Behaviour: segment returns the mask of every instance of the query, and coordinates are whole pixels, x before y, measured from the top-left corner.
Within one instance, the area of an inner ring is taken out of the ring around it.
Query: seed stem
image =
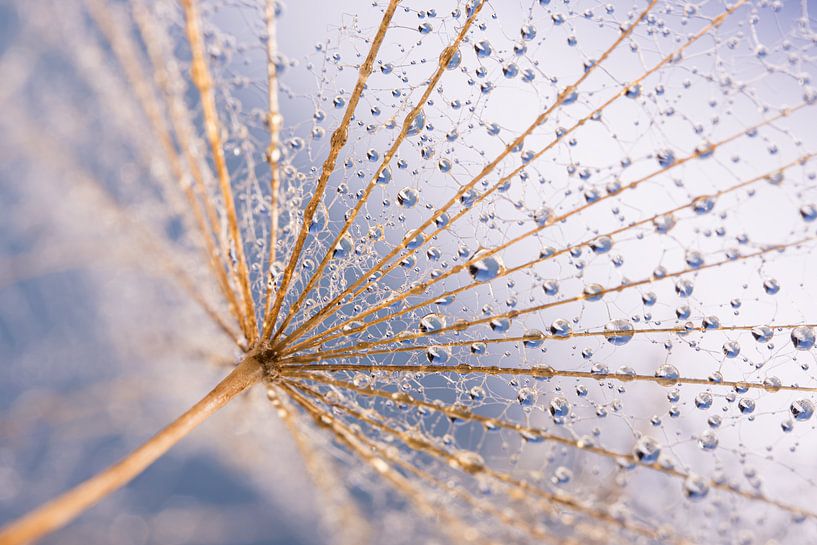
[[[257,382],[263,375],[263,367],[256,357],[249,355],[209,393],[178,418],[120,461],[29,513],[0,529],[0,545],[20,545],[33,542],[62,527],[107,496],[122,487],[141,473],[191,431],[246,389]]]

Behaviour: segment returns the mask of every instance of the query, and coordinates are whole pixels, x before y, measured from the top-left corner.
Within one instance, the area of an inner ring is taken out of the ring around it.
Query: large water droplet
[[[815,344],[815,334],[813,328],[806,326],[800,326],[793,329],[790,336],[795,349],[802,351],[810,350]]]
[[[636,443],[633,450],[633,454],[638,461],[645,463],[653,463],[657,461],[661,452],[660,444],[653,438],[649,436],[642,436]]]
[[[479,257],[488,253],[488,250],[481,250],[476,253],[472,259],[473,261],[468,267],[469,272],[473,279],[478,282],[484,282],[489,281],[504,273],[505,269],[503,262],[498,256],[493,255],[489,255],[483,258]]]
[[[424,316],[419,322],[419,330],[422,332],[431,332],[436,331],[445,327],[446,323],[445,317],[439,314],[431,313]]]
[[[625,319],[615,319],[607,323],[604,327],[604,337],[609,343],[618,346],[625,345],[632,339],[634,332],[634,328],[630,321]]]

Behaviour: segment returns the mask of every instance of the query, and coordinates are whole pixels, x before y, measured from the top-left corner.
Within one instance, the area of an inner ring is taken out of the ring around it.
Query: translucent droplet
[[[693,283],[689,280],[685,279],[681,279],[676,282],[675,286],[675,290],[677,294],[681,297],[689,297],[693,292],[694,287]]]
[[[553,210],[548,207],[541,207],[532,213],[531,216],[535,223],[540,226],[545,226],[552,217],[553,215]]]
[[[501,317],[490,320],[489,325],[492,330],[496,332],[502,333],[507,331],[510,327],[511,323],[509,319],[505,317]]]
[[[407,130],[406,135],[410,137],[415,136],[421,132],[425,125],[425,116],[424,111],[420,110],[411,121],[409,125]]]
[[[675,217],[671,214],[665,214],[655,218],[653,221],[653,224],[657,232],[663,234],[668,232],[675,226],[676,222]]]
[[[566,417],[569,413],[570,409],[570,405],[566,398],[561,396],[557,396],[552,399],[548,407],[550,414],[556,419],[560,419]]]
[[[702,477],[695,474],[689,474],[685,480],[683,486],[686,497],[692,500],[699,500],[705,497],[709,491],[709,483]]]
[[[544,281],[542,285],[543,289],[547,295],[554,295],[558,293],[559,289],[559,284],[558,280],[553,279],[549,279]]]
[[[517,395],[517,400],[521,405],[526,406],[530,406],[534,404],[536,399],[536,392],[534,389],[527,387],[523,387],[518,390]]]
[[[656,440],[649,436],[642,436],[636,443],[633,450],[633,453],[636,459],[641,462],[650,464],[656,462],[660,456],[661,450],[659,443]]]
[[[334,249],[332,254],[334,258],[344,258],[350,254],[353,246],[353,242],[350,235],[346,234],[340,239]]]
[[[666,168],[672,165],[675,161],[675,156],[674,152],[670,149],[660,150],[656,155],[656,158],[659,164],[662,168]]]
[[[612,247],[613,243],[612,239],[608,236],[600,236],[590,242],[589,246],[594,253],[599,254],[605,253],[609,252]]]
[[[589,301],[598,301],[603,297],[604,293],[604,287],[599,284],[595,283],[590,284],[586,285],[583,291],[584,298]]]
[[[492,49],[490,42],[486,40],[482,40],[474,45],[475,52],[479,58],[485,58],[491,55]]]
[[[539,330],[534,329],[530,329],[525,332],[525,340],[523,341],[523,345],[528,348],[536,348],[542,345],[544,341],[545,336],[543,332]]]
[[[703,391],[699,393],[695,398],[695,404],[698,409],[705,410],[710,408],[713,402],[713,397],[711,393]]]
[[[729,341],[724,343],[722,349],[725,356],[730,359],[736,358],[740,352],[740,347],[737,341]]]
[[[709,196],[703,196],[696,198],[693,202],[693,211],[697,214],[701,215],[710,212],[714,208],[715,202],[713,198]]]
[[[421,318],[419,325],[419,330],[422,332],[431,332],[436,331],[445,327],[446,323],[445,317],[439,314],[434,313],[430,313]]]
[[[806,326],[800,326],[793,329],[790,336],[795,349],[802,351],[810,350],[815,344],[815,334],[813,328]]]
[[[751,414],[755,409],[755,403],[753,399],[747,398],[741,398],[738,404],[738,408],[742,414]]]
[[[418,194],[416,190],[409,187],[407,187],[400,190],[397,195],[397,200],[400,205],[406,208],[410,208],[416,205],[418,200]]]
[[[534,26],[530,24],[526,24],[521,27],[520,32],[522,39],[526,41],[532,41],[536,36],[536,30]]]
[[[757,326],[752,328],[751,332],[755,340],[760,343],[764,343],[769,341],[773,337],[773,332],[771,328],[767,326]]]
[[[764,280],[763,285],[764,290],[768,295],[773,295],[779,292],[780,286],[777,280],[773,278],[769,278]]]
[[[469,272],[473,279],[478,282],[484,282],[489,281],[504,273],[505,269],[503,262],[498,256],[492,255],[482,258],[480,256],[488,253],[488,250],[481,250],[474,255],[474,261],[468,267]]]
[[[555,484],[563,484],[567,483],[571,480],[573,476],[573,472],[565,466],[559,466],[554,472],[553,481],[554,479]]]
[[[462,59],[462,55],[459,49],[454,52],[454,53],[447,64],[445,69],[453,70],[459,67],[461,63]]]
[[[561,319],[556,319],[551,323],[550,330],[551,334],[557,337],[568,337],[572,335],[572,328],[570,324],[567,320]]]
[[[813,204],[808,204],[801,207],[799,211],[801,216],[803,220],[807,222],[811,222],[817,219],[817,207]]]
[[[324,203],[319,203],[319,204],[313,217],[309,227],[309,232],[313,234],[323,232],[326,228],[328,224],[328,211]]]
[[[673,380],[679,378],[679,373],[678,369],[674,366],[670,364],[663,364],[655,371],[655,377],[668,380]]]
[[[485,389],[481,386],[474,386],[469,389],[469,397],[473,400],[480,400],[484,399],[485,395]]]
[[[801,421],[809,420],[813,416],[815,409],[813,402],[807,399],[800,399],[793,402],[790,406],[790,411],[795,419]]]
[[[447,347],[435,346],[430,346],[426,352],[426,356],[429,362],[433,364],[442,364],[448,361],[450,357],[450,351]]]
[[[713,450],[717,447],[719,442],[717,436],[714,432],[710,430],[705,430],[699,437],[699,446],[704,450]]]
[[[616,319],[608,322],[604,327],[604,337],[609,343],[618,346],[625,345],[631,340],[634,334],[634,328],[631,322],[625,319]]]
[[[376,179],[376,183],[384,185],[389,183],[392,178],[392,173],[390,167],[385,167],[380,173]]]

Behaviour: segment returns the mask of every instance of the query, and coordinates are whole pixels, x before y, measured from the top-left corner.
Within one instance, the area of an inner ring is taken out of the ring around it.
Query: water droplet
[[[570,404],[565,398],[561,396],[557,396],[552,399],[549,405],[548,409],[551,415],[556,419],[561,419],[565,417],[569,414],[570,408]]]
[[[742,414],[751,414],[755,409],[755,403],[753,399],[747,398],[741,398],[738,404],[738,408]]]
[[[534,26],[530,24],[526,24],[521,27],[520,32],[522,39],[526,41],[532,41],[536,36],[536,30]]]
[[[660,456],[661,450],[659,443],[656,440],[649,436],[642,436],[636,443],[633,450],[633,453],[636,459],[641,462],[650,464],[656,462]]]
[[[676,282],[675,286],[675,290],[678,295],[685,298],[690,296],[693,292],[694,287],[693,283],[689,280],[685,279],[681,279]]]
[[[634,332],[634,328],[630,321],[625,319],[615,319],[607,323],[604,327],[604,335],[606,340],[611,344],[618,346],[625,345],[632,339]]]
[[[490,320],[489,325],[492,330],[496,332],[502,333],[508,331],[511,323],[509,319],[505,317],[493,318],[495,319]]]
[[[730,359],[736,358],[740,352],[740,347],[737,341],[729,341],[723,344],[722,349],[725,356]]]
[[[445,327],[446,323],[445,317],[439,314],[431,313],[424,316],[419,323],[419,330],[424,333],[436,331]]]
[[[713,397],[711,393],[705,391],[699,393],[695,398],[695,403],[696,407],[702,410],[705,410],[710,408],[713,402]]]
[[[702,196],[694,199],[692,206],[695,213],[700,215],[705,214],[709,212],[714,208],[715,202],[713,198],[709,196]]]
[[[517,395],[517,400],[521,405],[526,406],[530,406],[534,404],[537,396],[536,392],[534,389],[527,387],[523,387],[518,390]]]
[[[795,419],[799,421],[804,421],[809,419],[813,416],[815,409],[814,403],[807,399],[800,399],[793,402],[790,406],[790,411]]]
[[[353,246],[353,242],[350,235],[346,234],[340,239],[334,249],[332,254],[334,258],[344,258],[350,254]]]
[[[426,352],[426,356],[429,362],[433,364],[442,364],[448,361],[450,357],[450,351],[447,347],[437,346],[430,346]]]
[[[585,300],[590,301],[598,301],[603,297],[604,293],[604,287],[596,283],[592,283],[585,286],[583,293]]]
[[[571,480],[573,476],[573,472],[568,468],[564,466],[559,466],[554,472],[553,478],[554,484],[563,484],[567,483]]]
[[[717,436],[714,432],[710,430],[705,430],[700,436],[698,442],[700,447],[704,450],[714,450],[718,445],[719,441]]]
[[[572,328],[570,324],[567,320],[561,319],[557,319],[552,322],[550,327],[550,331],[552,335],[563,338],[568,337],[572,335]]]
[[[539,330],[534,329],[530,329],[525,332],[525,340],[523,341],[523,345],[528,348],[536,348],[542,345],[544,341],[545,336],[543,332]]]
[[[672,165],[675,161],[675,156],[674,152],[670,149],[660,150],[656,155],[656,158],[659,164],[662,168],[666,168]]]
[[[544,291],[548,295],[554,295],[558,293],[559,289],[559,282],[554,279],[549,279],[544,281],[542,286]]]
[[[773,278],[766,278],[763,283],[763,287],[765,292],[770,295],[773,295],[779,292],[780,286],[777,280]]]
[[[612,247],[613,243],[612,239],[608,236],[601,236],[591,241],[589,245],[592,251],[597,254],[601,254],[609,252]]]
[[[479,58],[485,58],[491,55],[492,51],[491,44],[486,39],[475,44],[474,47],[476,53]]]
[[[790,336],[795,349],[802,351],[810,350],[815,344],[815,334],[813,328],[806,326],[800,326],[793,329]]]
[[[415,136],[421,132],[425,125],[425,114],[421,109],[415,116],[412,120],[408,127],[406,134],[409,137]]]
[[[671,214],[665,214],[655,218],[653,221],[653,225],[658,233],[664,234],[668,232],[675,226],[676,222],[675,217]]]
[[[702,477],[695,474],[689,474],[685,480],[683,486],[685,494],[687,498],[695,501],[703,498],[709,493],[709,483]]]
[[[545,226],[553,216],[553,210],[548,207],[541,207],[532,213],[531,216],[535,223],[540,226]]]
[[[663,364],[655,371],[655,376],[662,379],[673,380],[679,378],[679,373],[678,369],[674,366],[670,364]]]
[[[418,192],[414,189],[409,187],[405,187],[398,192],[397,197],[398,204],[406,208],[410,208],[416,205],[418,201]]]
[[[447,70],[453,70],[459,67],[461,63],[462,59],[462,55],[459,49],[454,52],[454,53],[446,66]]]
[[[752,328],[751,332],[755,340],[760,343],[764,343],[769,341],[773,337],[773,332],[771,328],[767,326],[757,326]]]
[[[489,252],[486,250],[481,250],[476,253],[472,259],[473,261],[468,267],[469,272],[473,279],[478,282],[486,282],[495,278],[506,271],[501,258],[492,255],[482,258],[479,257]]]
[[[376,183],[385,185],[391,181],[392,177],[392,173],[390,167],[385,167],[379,175],[377,176]]]
[[[801,216],[803,220],[807,222],[811,222],[817,219],[817,207],[813,204],[808,204],[801,207],[799,211]]]

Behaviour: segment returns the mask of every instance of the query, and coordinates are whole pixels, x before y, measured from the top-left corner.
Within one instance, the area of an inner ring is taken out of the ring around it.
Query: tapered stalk
[[[249,355],[207,395],[174,421],[120,461],[61,495],[0,529],[0,545],[20,545],[33,542],[64,526],[111,493],[122,487],[141,473],[191,431],[239,394],[263,377],[263,368],[259,361]]]

